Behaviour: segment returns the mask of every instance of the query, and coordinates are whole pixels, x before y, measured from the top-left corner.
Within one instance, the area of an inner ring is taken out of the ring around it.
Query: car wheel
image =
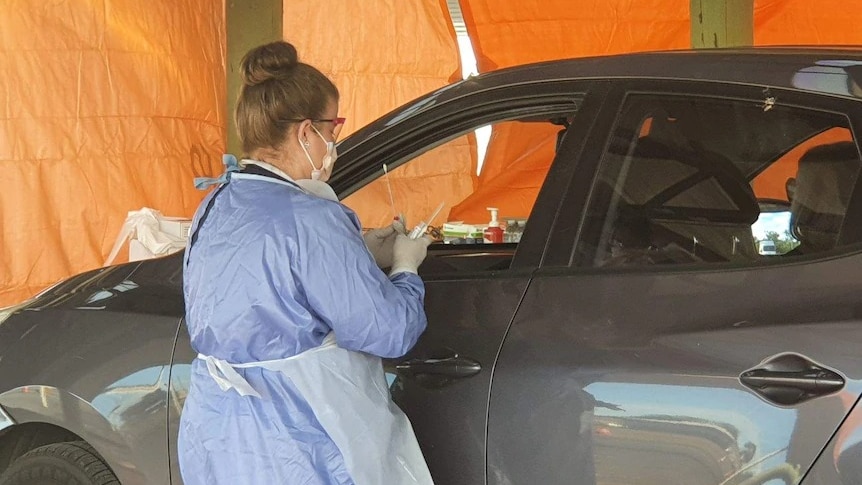
[[[118,479],[94,449],[88,443],[81,441],[50,444],[33,450],[16,459],[0,478],[0,485],[120,485]]]

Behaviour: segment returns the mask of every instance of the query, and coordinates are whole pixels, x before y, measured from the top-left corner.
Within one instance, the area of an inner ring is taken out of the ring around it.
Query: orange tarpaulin
[[[455,37],[445,0],[367,0],[341,3],[335,8],[323,8],[317,0],[292,0],[284,2],[284,38],[296,46],[302,60],[319,68],[335,82],[341,94],[340,114],[347,118],[342,137],[398,106],[460,78],[460,64]],[[473,162],[466,138],[460,147],[447,146],[445,154],[435,154],[440,164],[421,163],[390,173],[393,191],[400,210],[411,224],[428,215],[441,200],[450,197],[449,190],[459,193],[472,191]],[[379,227],[391,223],[394,216],[386,186],[379,180],[343,202],[357,212],[365,227]]]
[[[540,2],[489,0],[461,0],[465,23],[475,51],[480,72],[516,65],[547,60],[613,54],[638,51],[688,48],[690,43],[689,0],[579,1],[576,9],[570,0],[547,0]],[[494,127],[476,193],[452,210],[448,219],[484,222],[488,219],[486,207],[499,207],[501,217],[526,217],[530,212],[553,159],[557,127],[538,125],[531,128],[513,130],[510,124]]]
[[[563,127],[544,123],[528,123],[511,122],[494,125],[485,158],[486,162],[479,177],[476,191],[453,208],[449,214],[449,221],[461,221],[472,224],[486,224],[490,217],[488,207],[498,208],[500,221],[504,221],[508,218],[527,218],[538,194],[537,180],[544,180],[554,156],[557,134]]]
[[[473,44],[480,72],[531,62],[565,58],[613,54],[658,49],[689,48],[690,44],[689,0],[584,0],[574,3],[569,0],[524,1],[520,0],[460,0],[467,30]]]
[[[758,199],[772,199],[780,201],[789,201],[786,186],[787,180],[796,176],[800,158],[814,147],[845,141],[854,141],[851,132],[845,128],[832,128],[811,138],[795,147],[773,163],[764,171],[752,180],[752,185],[754,192]]]
[[[190,217],[204,194],[193,189],[192,177],[221,171],[221,154],[224,149],[224,16],[221,3],[202,0],[141,2],[132,0],[31,2],[9,0],[0,11],[0,72],[0,155],[5,181],[0,197],[0,307],[18,302],[66,276],[102,265],[119,232],[128,211],[150,206],[169,216]]]
[[[475,153],[475,136],[470,133],[419,156],[394,171],[390,172],[393,197],[396,207],[406,218],[408,225],[412,226],[429,218],[442,201],[444,208],[432,224],[439,226],[448,210],[473,192],[475,187],[475,158],[470,154]],[[366,227],[379,227],[390,223],[394,217],[385,181],[380,180],[365,188],[355,196],[348,197],[345,202],[348,206],[355,207],[357,200],[370,201],[364,213],[361,207],[359,214]],[[371,188],[373,195],[366,195]]]
[[[862,45],[862,0],[754,0],[754,45]]]
[[[0,195],[0,306],[16,302],[62,278],[100,265],[110,249],[128,211],[150,206],[169,216],[190,216],[204,194],[191,188],[192,177],[221,173],[220,156],[224,149],[225,103],[225,29],[223,3],[200,0],[143,2],[124,0],[93,2],[8,0],[0,12],[0,114],[0,155],[7,181]],[[296,44],[302,58],[331,75],[342,92],[341,113],[349,118],[344,135],[407,101],[459,77],[458,53],[444,0],[342,2],[335,9],[311,0],[291,0],[284,3],[285,38]],[[461,0],[461,4],[481,72],[534,61],[648,50],[687,48],[690,42],[689,0],[542,0]],[[548,166],[553,149],[552,134],[545,132],[521,140],[497,126],[480,177],[475,176],[476,141],[470,134],[392,173],[394,195],[411,223],[426,215],[442,199],[450,207],[466,197],[451,213],[453,218],[486,220],[488,205],[504,208],[500,216],[528,213]],[[754,44],[862,44],[862,0],[754,0]],[[385,185],[378,181],[345,201],[359,212],[367,227],[388,223],[392,215]],[[759,190],[779,194],[780,182],[759,180]]]

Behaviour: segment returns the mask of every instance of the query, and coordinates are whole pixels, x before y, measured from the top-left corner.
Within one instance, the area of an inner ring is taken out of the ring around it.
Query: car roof
[[[812,90],[841,95],[827,89],[821,90],[816,86],[826,86],[830,83],[825,79],[800,86],[797,78],[800,73],[824,77],[847,76],[847,68],[862,69],[862,46],[784,46],[647,52],[549,61],[513,67],[489,72],[469,79],[478,84],[508,83],[524,77],[555,79],[575,78],[641,78],[706,81],[766,85],[777,88]],[[854,97],[848,93],[845,97]]]
[[[768,86],[774,88],[808,91],[861,101],[846,87],[850,70],[858,84],[862,83],[862,46],[777,46],[773,47],[757,47],[659,51],[546,61],[500,69],[481,74],[450,84],[410,102],[369,124],[344,140],[344,148],[348,149],[365,138],[405,119],[410,118],[429,109],[477,92],[503,86],[547,80],[606,79],[625,79],[629,78],[711,82]]]

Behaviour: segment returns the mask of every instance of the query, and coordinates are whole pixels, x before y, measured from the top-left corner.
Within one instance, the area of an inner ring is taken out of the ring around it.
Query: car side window
[[[421,149],[389,170],[389,180],[384,176],[347,197],[342,203],[357,210],[366,228],[386,223],[393,218],[387,185],[391,185],[394,203],[411,227],[421,221],[430,222],[429,232],[436,240],[423,267],[423,273],[441,273],[504,270],[509,268],[522,235],[527,230],[534,204],[565,134],[577,111],[577,106],[574,102],[559,111],[550,112],[545,108],[533,115],[527,114],[481,125],[461,134]],[[453,170],[450,161],[466,157],[473,162],[466,169]],[[362,206],[382,207],[386,214],[362,214]],[[441,202],[444,208],[433,221],[426,220]],[[494,214],[496,214],[496,230],[488,232]]]
[[[576,254],[578,265],[603,267],[716,263],[752,264],[828,252],[838,246],[849,202],[862,163],[846,115],[760,101],[686,95],[629,94],[626,98],[598,170]]]

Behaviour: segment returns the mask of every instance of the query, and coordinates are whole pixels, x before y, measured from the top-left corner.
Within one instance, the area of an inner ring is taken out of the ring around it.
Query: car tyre
[[[99,455],[88,443],[81,441],[51,444],[32,450],[15,460],[12,464],[0,478],[0,485],[120,485],[119,481],[111,470]]]

